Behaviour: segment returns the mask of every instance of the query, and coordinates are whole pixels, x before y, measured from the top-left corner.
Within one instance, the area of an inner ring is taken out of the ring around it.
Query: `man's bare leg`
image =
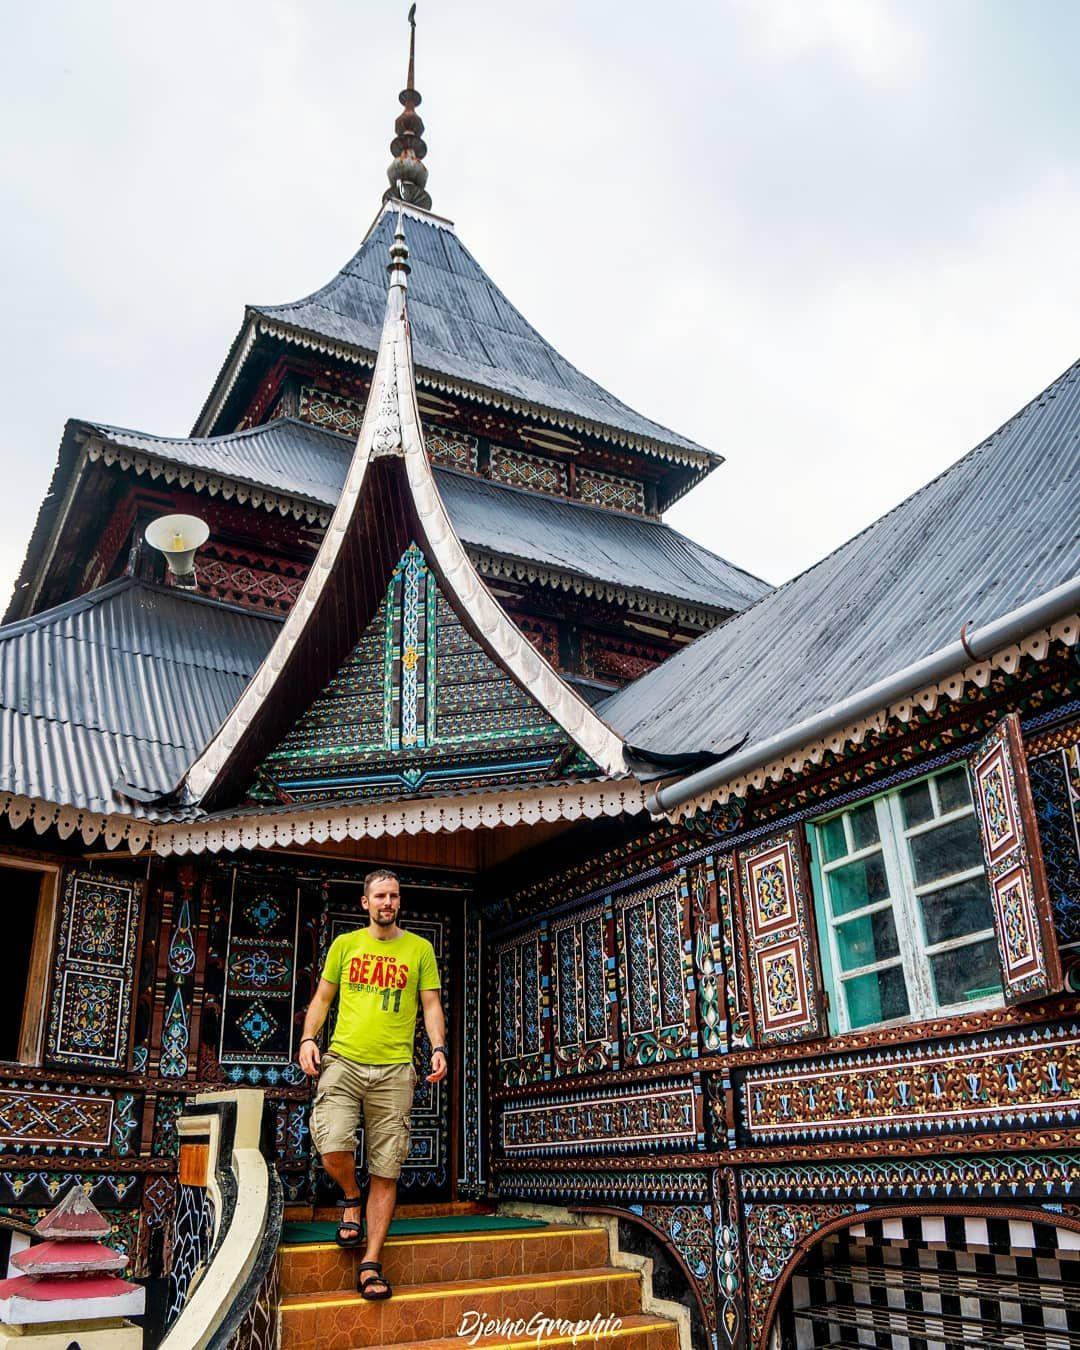
[[[343,1152],[329,1152],[321,1156],[322,1166],[334,1182],[341,1187],[343,1197],[350,1197],[358,1195],[354,1153]],[[343,1210],[342,1220],[360,1223],[362,1219],[362,1208],[358,1206],[351,1206]],[[350,1231],[345,1235],[355,1241],[358,1236],[355,1232]]]
[[[379,1261],[383,1244],[386,1237],[396,1204],[397,1180],[371,1174],[366,1213],[367,1220],[366,1245],[363,1261]]]

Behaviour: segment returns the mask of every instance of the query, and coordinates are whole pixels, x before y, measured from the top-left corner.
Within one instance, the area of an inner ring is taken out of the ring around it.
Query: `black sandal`
[[[392,1294],[392,1289],[388,1280],[383,1276],[380,1262],[362,1262],[358,1268],[358,1291],[363,1299],[370,1301],[384,1300],[390,1298]],[[376,1271],[367,1280],[363,1279],[363,1271]],[[385,1287],[373,1292],[369,1292],[372,1285],[381,1285]]]
[[[344,1249],[352,1249],[361,1245],[363,1238],[363,1224],[355,1221],[342,1220],[338,1223],[335,1235],[335,1240],[338,1246]],[[363,1211],[363,1196],[345,1198],[336,1202],[337,1207],[344,1209],[356,1207]],[[343,1232],[348,1234],[343,1237]]]

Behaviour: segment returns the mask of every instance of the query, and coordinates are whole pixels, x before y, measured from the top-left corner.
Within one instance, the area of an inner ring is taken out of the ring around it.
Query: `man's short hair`
[[[384,868],[380,868],[372,871],[365,876],[364,881],[364,894],[366,898],[369,893],[371,888],[374,883],[381,880],[392,880],[400,883],[399,877],[393,871]]]

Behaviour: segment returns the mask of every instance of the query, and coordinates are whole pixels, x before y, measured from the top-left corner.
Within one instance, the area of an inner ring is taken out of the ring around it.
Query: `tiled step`
[[[420,1204],[401,1203],[395,1206],[394,1215],[397,1219],[442,1216],[483,1214],[492,1212],[492,1206],[474,1201],[458,1201],[454,1202],[435,1202]],[[333,1206],[314,1208],[310,1205],[287,1205],[284,1212],[284,1222],[333,1221],[341,1216],[341,1209]]]
[[[388,1238],[383,1249],[383,1270],[395,1288],[405,1285],[601,1267],[608,1262],[608,1238],[604,1229],[552,1224],[546,1227],[504,1231],[431,1234]],[[359,1257],[356,1250],[343,1250],[333,1242],[306,1244],[283,1244],[280,1249],[281,1294],[282,1298],[350,1287],[355,1281]]]
[[[479,1313],[485,1318],[529,1319],[535,1316],[586,1321],[593,1317],[640,1315],[641,1286],[639,1272],[605,1267],[561,1272],[544,1272],[471,1281],[467,1280],[397,1286],[391,1300],[365,1301],[350,1287],[331,1293],[295,1296],[281,1299],[281,1350],[352,1350],[356,1347],[400,1345],[419,1340],[454,1338],[466,1313]]]
[[[572,1332],[555,1330],[540,1341],[540,1350],[561,1350],[565,1347],[584,1350],[597,1346],[611,1346],[621,1350],[680,1350],[677,1323],[638,1313],[621,1316],[618,1325],[599,1326],[600,1334],[594,1337],[586,1329],[575,1338]],[[526,1346],[535,1348],[537,1344],[535,1331],[519,1335],[503,1335],[481,1336],[474,1341],[471,1336],[442,1338],[399,1343],[395,1350],[474,1350],[513,1350]]]

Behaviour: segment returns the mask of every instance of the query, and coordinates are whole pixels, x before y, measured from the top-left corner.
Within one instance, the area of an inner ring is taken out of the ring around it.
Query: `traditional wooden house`
[[[190,438],[167,438],[72,421],[0,638],[0,872],[8,889],[3,1079],[0,1083],[0,1221],[24,1230],[75,1178],[109,1220],[137,1275],[164,1280],[171,1344],[260,1345],[295,1345],[440,1343],[466,1307],[621,1317],[623,1346],[1001,1342],[1000,1324],[1015,1323],[1025,1345],[1080,1341],[1077,1002],[1070,970],[1080,944],[1076,366],[976,450],[814,568],[776,590],[665,526],[662,511],[719,464],[719,456],[632,411],[566,363],[510,305],[430,203],[411,58],[386,200],[358,253],[326,287],[294,305],[250,308]],[[335,1253],[276,1252],[282,1199],[297,1218],[328,1195],[305,1129],[310,1093],[295,1064],[300,1020],[328,941],[358,919],[361,877],[373,862],[400,871],[409,924],[439,950],[452,1029],[450,1079],[418,1086],[402,1199],[438,1209],[559,1207],[558,1221],[462,1270],[458,1240],[438,1246],[408,1299],[378,1314],[343,1295]],[[145,527],[170,512],[207,522],[192,585],[167,570]],[[245,1088],[264,1093],[269,1132],[260,1139]],[[641,1290],[632,1253],[653,1259]]]

